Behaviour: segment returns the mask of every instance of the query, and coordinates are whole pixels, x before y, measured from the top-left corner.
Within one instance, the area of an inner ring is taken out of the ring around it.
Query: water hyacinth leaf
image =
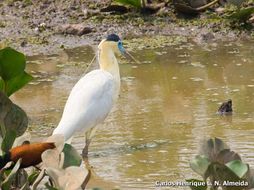
[[[67,190],[75,190],[81,187],[81,186],[85,179],[88,174],[88,170],[84,168],[73,166],[66,168],[62,174],[62,175],[58,177],[58,182],[60,186],[60,188]]]
[[[49,149],[45,151],[44,151],[41,156],[43,164],[45,168],[59,168],[60,162],[60,158],[61,160],[59,153],[56,149]]]
[[[206,190],[207,189],[207,185],[205,181],[200,180],[196,179],[187,179],[186,181],[192,184],[194,184],[189,186],[191,189],[192,190]]]
[[[248,171],[248,165],[239,160],[234,160],[232,161],[227,163],[226,166],[232,171],[240,178],[242,178]]]
[[[212,176],[215,181],[219,181],[222,185],[224,181],[237,182],[240,180],[241,180],[234,172],[225,165],[223,164],[215,163],[211,163],[213,164],[210,164],[209,168],[208,168],[210,176]]]
[[[26,60],[24,54],[21,53],[9,47],[0,50],[0,75],[4,81],[9,80],[19,75],[24,71],[26,64]]]
[[[225,149],[229,149],[227,145],[220,139],[216,138],[213,139],[209,139],[207,142],[206,141],[203,145],[200,152],[201,154],[206,156],[210,161],[216,161],[217,156],[219,153],[221,151]]]
[[[3,182],[1,185],[2,190],[9,190],[12,188],[10,188],[12,183],[15,178],[17,172],[19,168],[21,163],[21,159],[19,159],[16,163],[15,165],[8,176]]]
[[[64,145],[64,136],[60,134],[55,134],[51,136],[46,139],[46,142],[53,142],[55,144],[56,148],[59,152],[59,153],[62,152]]]
[[[69,144],[65,144],[64,147],[63,151],[64,155],[64,163],[63,168],[66,168],[70,166],[80,166],[82,162],[82,158],[78,152],[77,152],[75,148],[74,148]]]
[[[11,79],[7,81],[6,80],[5,87],[5,93],[9,96],[13,94],[15,92],[20,89],[33,79],[33,77],[27,73],[25,72],[22,73]]]
[[[220,151],[218,155],[216,160],[218,160],[216,161],[222,164],[225,164],[231,161],[236,160],[241,160],[241,156],[240,158],[239,154],[238,154],[233,151],[228,150],[230,149],[225,149],[221,151]]]
[[[7,130],[5,135],[3,139],[1,147],[2,151],[7,152],[11,149],[16,137],[16,131],[11,129],[9,130]]]
[[[6,130],[10,130],[11,129],[16,131],[17,132],[17,136],[21,136],[26,130],[28,126],[28,118],[24,110],[23,110],[18,106],[14,104],[13,104],[10,111],[7,114],[4,119],[4,123]]]
[[[62,169],[52,168],[48,167],[46,170],[46,172],[51,179],[53,180],[54,184],[57,188],[60,188],[61,187],[59,183],[59,177],[64,176],[64,172],[63,174],[64,170]]]
[[[190,162],[190,166],[193,170],[204,178],[205,178],[207,170],[210,164],[210,162],[206,156],[202,155],[198,155]]]

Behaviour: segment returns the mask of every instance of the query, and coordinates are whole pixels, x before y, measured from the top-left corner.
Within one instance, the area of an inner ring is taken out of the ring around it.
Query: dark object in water
[[[223,103],[222,104],[219,108],[218,111],[219,114],[231,114],[233,112],[232,105],[232,100],[230,99],[225,102]]]

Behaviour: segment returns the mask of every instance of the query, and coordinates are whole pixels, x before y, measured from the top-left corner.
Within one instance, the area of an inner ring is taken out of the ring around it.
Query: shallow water
[[[223,139],[230,147],[241,155],[244,160],[254,167],[254,127],[254,42],[223,43],[198,46],[193,43],[189,42],[184,44],[158,49],[150,49],[140,50],[132,53],[142,64],[126,63],[120,65],[122,82],[120,98],[109,116],[97,131],[90,148],[90,162],[96,173],[107,182],[100,185],[105,189],[110,189],[105,184],[113,182],[113,186],[123,189],[155,189],[155,181],[183,181],[187,178],[196,177],[195,173],[189,168],[189,162],[198,152],[199,142],[210,137],[218,137]],[[92,47],[84,47],[64,51],[58,55],[29,57],[28,71],[35,76],[35,80],[12,97],[14,101],[27,111],[31,123],[30,131],[35,139],[50,135],[60,119],[65,102],[72,87],[86,69],[87,64],[92,60],[94,53]],[[234,115],[230,116],[220,116],[216,114],[217,109],[221,102],[230,98],[233,100]],[[81,150],[83,145],[83,139],[80,135],[74,139],[74,146]],[[180,187],[176,189],[189,189],[186,187]]]

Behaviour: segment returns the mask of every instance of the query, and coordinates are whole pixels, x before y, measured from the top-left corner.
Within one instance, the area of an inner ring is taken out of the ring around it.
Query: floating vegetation
[[[178,45],[184,42],[187,42],[187,38],[182,36],[153,36],[152,38],[148,36],[141,38],[136,38],[129,40],[125,40],[125,45],[130,51],[137,50],[150,49],[154,49],[164,47],[173,46]]]
[[[241,159],[240,155],[233,151],[220,139],[214,138],[202,143],[201,148],[200,154],[190,161],[190,166],[192,170],[202,177],[202,180],[196,179],[191,179],[185,180],[189,182],[194,182],[200,184],[196,186],[192,184],[190,184],[191,189],[197,190],[199,189],[206,190],[208,184],[213,189],[217,189],[220,187],[223,189],[236,189],[241,190],[252,189],[254,186],[254,175],[248,164],[244,163]],[[230,182],[231,185],[226,183]],[[239,183],[239,185],[233,185]],[[232,188],[236,186],[238,188]]]

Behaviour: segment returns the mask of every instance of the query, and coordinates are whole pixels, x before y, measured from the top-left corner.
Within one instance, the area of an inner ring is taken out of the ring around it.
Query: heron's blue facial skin
[[[120,51],[123,55],[126,53],[125,49],[124,49],[122,41],[119,41],[118,43],[118,47]]]

